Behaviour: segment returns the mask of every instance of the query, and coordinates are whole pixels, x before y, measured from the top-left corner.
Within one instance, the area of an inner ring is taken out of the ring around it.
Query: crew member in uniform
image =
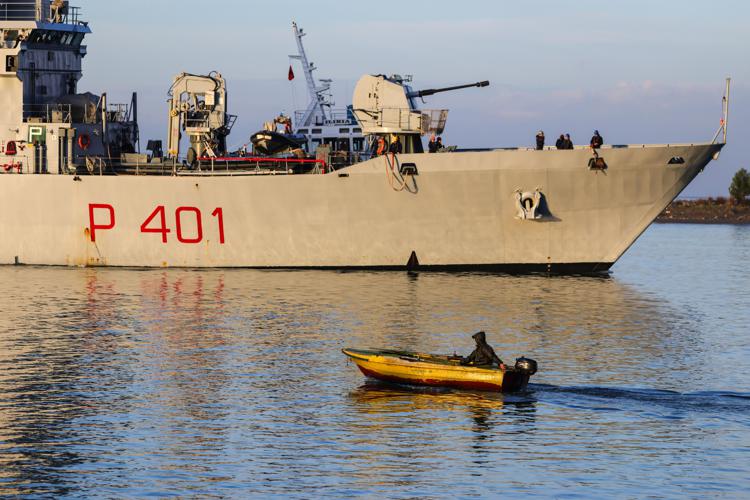
[[[375,156],[380,156],[384,155],[387,151],[386,142],[384,137],[383,136],[379,136],[376,143]]]
[[[400,140],[399,136],[394,136],[394,138],[390,146],[389,151],[392,155],[401,154],[403,151],[403,147],[400,141]]]
[[[600,134],[598,130],[595,130],[594,135],[591,140],[590,146],[594,149],[598,149],[601,148],[604,142],[603,138]]]
[[[435,134],[432,134],[429,141],[428,145],[428,149],[429,153],[435,153],[438,151],[437,140]]]
[[[542,150],[544,149],[545,141],[545,137],[544,132],[540,130],[537,134],[536,137],[536,149],[538,150]]]

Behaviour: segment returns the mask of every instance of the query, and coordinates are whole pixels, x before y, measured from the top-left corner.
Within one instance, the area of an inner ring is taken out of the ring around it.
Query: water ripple
[[[0,268],[0,294],[15,298],[0,319],[0,495],[92,497],[192,496],[214,498],[243,496],[432,498],[509,495],[629,498],[648,491],[658,497],[750,496],[750,376],[750,352],[747,341],[750,301],[745,261],[750,252],[748,229],[659,225],[651,230],[609,277],[504,276],[489,273],[435,274],[156,270]],[[431,352],[469,352],[471,333],[483,328],[503,358],[528,355],[540,360],[541,370],[527,392],[512,395],[406,388],[368,382],[339,353],[344,346],[379,346]]]

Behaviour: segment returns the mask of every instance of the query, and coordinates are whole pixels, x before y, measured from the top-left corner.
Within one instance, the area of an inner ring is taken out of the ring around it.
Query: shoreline
[[[696,224],[750,225],[750,204],[745,203],[741,204],[730,203],[726,198],[707,198],[695,200],[676,200],[661,213],[654,222],[659,223]]]

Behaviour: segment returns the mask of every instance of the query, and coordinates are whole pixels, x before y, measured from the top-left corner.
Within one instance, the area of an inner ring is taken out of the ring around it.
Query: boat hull
[[[0,215],[0,264],[153,267],[202,267],[481,270],[584,273],[608,270],[673,199],[696,177],[722,145],[702,145],[607,148],[601,152],[610,168],[606,171],[589,170],[590,150],[554,151],[504,150],[438,154],[401,155],[399,162],[415,164],[419,175],[406,177],[407,186],[401,190],[386,173],[388,161],[381,157],[325,175],[259,175],[137,176],[0,175],[0,196],[9,208]],[[518,215],[517,192],[543,192],[549,215],[537,220],[521,220]],[[681,158],[683,163],[669,164],[671,158]]]
[[[499,392],[512,392],[523,390],[527,385],[531,375],[512,368],[505,370],[467,366],[448,362],[448,357],[383,351],[370,351],[350,349],[342,351],[354,362],[365,376],[381,381],[407,385],[455,388],[460,389]]]

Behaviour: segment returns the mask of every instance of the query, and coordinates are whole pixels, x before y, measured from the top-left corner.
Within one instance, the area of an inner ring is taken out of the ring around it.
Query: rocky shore
[[[656,222],[665,223],[687,223],[710,224],[750,224],[750,204],[746,203],[742,204],[731,203],[727,198],[708,198],[695,200],[676,200],[657,218]]]

